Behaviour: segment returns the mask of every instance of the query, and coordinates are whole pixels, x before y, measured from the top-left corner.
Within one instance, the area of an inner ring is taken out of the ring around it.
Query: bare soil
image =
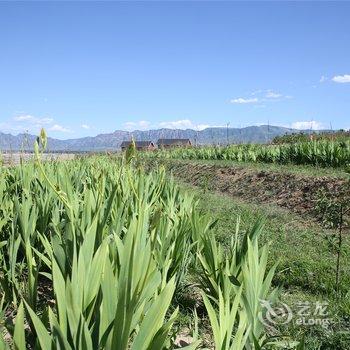
[[[183,161],[167,161],[163,164],[172,172],[174,176],[188,183],[202,188],[208,190],[218,191],[251,203],[264,204],[274,204],[302,215],[316,216],[315,209],[316,203],[320,195],[320,191],[325,191],[328,197],[332,198],[340,196],[346,196],[350,199],[350,191],[349,180],[340,178],[321,176],[307,176],[300,174],[276,172],[253,169],[242,166],[236,166],[230,167],[224,166]]]

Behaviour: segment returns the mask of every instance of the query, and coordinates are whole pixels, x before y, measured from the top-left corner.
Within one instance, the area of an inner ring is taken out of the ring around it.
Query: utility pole
[[[330,125],[331,135],[331,139],[334,140],[334,138],[332,126],[332,122],[330,120]]]
[[[309,134],[310,140],[313,140],[313,120],[311,120],[310,125],[310,130]]]
[[[239,129],[239,133],[240,135],[239,140],[239,144],[243,143],[242,134],[242,124],[240,124]]]
[[[229,135],[228,131],[230,123],[228,122],[226,125],[227,129],[226,127],[226,135],[227,141],[227,145],[229,145]]]

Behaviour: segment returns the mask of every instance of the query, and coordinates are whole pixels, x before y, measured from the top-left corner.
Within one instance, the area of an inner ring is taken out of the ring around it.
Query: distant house
[[[153,142],[149,141],[135,141],[135,145],[137,150],[139,151],[146,150],[154,150],[155,148],[155,146]],[[132,141],[123,141],[120,146],[123,152],[124,151],[132,144]]]
[[[192,144],[190,140],[191,139],[159,139],[157,142],[158,149],[159,148],[167,148],[186,147],[190,147]]]

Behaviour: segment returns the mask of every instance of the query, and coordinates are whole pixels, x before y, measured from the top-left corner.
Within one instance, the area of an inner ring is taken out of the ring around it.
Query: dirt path
[[[345,179],[322,176],[305,176],[301,174],[297,174],[267,171],[249,168],[242,166],[236,166],[230,167],[224,166],[183,161],[167,161],[164,162],[165,167],[172,172],[174,176],[193,185],[210,190],[218,191],[241,199],[250,203],[273,204],[286,208],[304,216],[306,215],[315,217],[315,206],[321,190],[325,191],[329,197],[334,197],[342,194],[350,197],[350,192],[349,181]]]

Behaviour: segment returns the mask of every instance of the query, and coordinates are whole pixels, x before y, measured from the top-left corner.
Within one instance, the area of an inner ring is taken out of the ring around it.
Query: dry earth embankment
[[[221,192],[230,196],[239,198],[250,203],[265,204],[274,204],[292,211],[304,216],[305,214],[315,217],[315,206],[322,190],[331,198],[342,196],[348,196],[350,201],[350,188],[348,179],[329,176],[308,176],[305,174],[281,172],[268,170],[264,170],[237,165],[231,166],[216,164],[206,164],[202,162],[171,160],[165,160],[160,162],[177,178],[185,182],[208,190]]]

